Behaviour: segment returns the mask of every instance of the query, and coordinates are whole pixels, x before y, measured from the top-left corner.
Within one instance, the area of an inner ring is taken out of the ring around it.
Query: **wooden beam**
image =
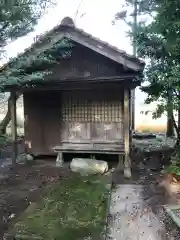
[[[16,164],[17,152],[17,124],[16,107],[16,94],[15,92],[11,92],[10,102],[11,114],[11,126],[12,142],[12,165],[15,165]]]
[[[73,86],[81,86],[81,88],[87,85],[87,84],[91,84],[95,86],[100,85],[104,87],[104,85],[115,85],[120,87],[121,86],[123,87],[124,85],[128,87],[129,88],[134,89],[135,87],[140,85],[140,81],[137,78],[138,75],[126,74],[125,75],[119,76],[114,76],[94,77],[90,77],[60,78],[50,77],[46,80],[42,81],[39,81],[27,82],[20,86],[16,85],[5,85],[3,86],[3,90],[4,92],[17,91],[33,91],[40,88],[45,88],[46,86],[49,90],[49,88],[58,89],[63,89],[70,85]],[[71,88],[73,87],[68,87]]]
[[[24,88],[26,87],[21,87],[6,89],[6,91],[4,92],[17,91],[23,93],[27,92],[46,91],[51,91],[64,90],[62,91],[71,90],[82,90],[95,89],[93,88],[99,89],[106,88],[111,89],[115,88],[116,89],[122,89],[128,86],[123,83],[121,85],[120,83],[116,83],[112,81],[110,84],[110,82],[108,83],[105,82],[101,83],[95,83],[90,82],[84,83],[65,83],[54,85],[56,84],[38,85],[34,87],[30,87]],[[129,84],[128,87],[129,88],[133,85]]]
[[[124,146],[125,150],[124,165],[124,176],[127,178],[131,178],[131,168],[130,151],[130,90],[128,89],[124,89]]]

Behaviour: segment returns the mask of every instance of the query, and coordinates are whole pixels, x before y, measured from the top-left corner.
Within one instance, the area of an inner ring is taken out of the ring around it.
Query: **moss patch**
[[[104,182],[105,181],[97,181],[98,176],[82,177],[73,174],[70,178],[57,182],[47,188],[43,199],[24,213],[16,224],[13,231],[15,231],[16,239],[25,239],[24,236],[28,236],[32,239],[55,240],[63,240],[67,239],[76,240],[91,239],[96,240],[100,240],[106,223],[106,218],[109,190]]]

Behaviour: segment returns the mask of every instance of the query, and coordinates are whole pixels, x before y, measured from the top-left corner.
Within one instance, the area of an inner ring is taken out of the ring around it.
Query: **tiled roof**
[[[62,23],[56,26],[52,29],[51,30],[46,32],[39,37],[37,39],[33,44],[22,53],[17,56],[21,56],[29,53],[35,48],[37,48],[40,46],[38,45],[43,45],[43,43],[52,39],[53,37],[54,36],[59,34],[57,33],[61,33],[61,31],[65,32],[67,30],[73,31],[79,34],[83,37],[85,37],[97,43],[98,46],[99,44],[99,48],[104,48],[115,51],[116,52],[127,60],[132,61],[132,62],[137,64],[140,66],[141,70],[143,70],[145,65],[145,62],[134,56],[129,54],[122,50],[116,47],[111,45],[107,42],[103,41],[98,38],[95,37],[81,29],[75,27],[75,26],[72,19],[68,17],[66,17],[60,22]],[[9,64],[10,63],[6,63],[1,69],[1,70],[5,69],[3,68]],[[12,60],[13,62],[16,58]]]

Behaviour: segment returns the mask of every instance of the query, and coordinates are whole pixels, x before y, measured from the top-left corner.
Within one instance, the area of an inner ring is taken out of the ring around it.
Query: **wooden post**
[[[16,164],[17,152],[17,125],[16,108],[16,94],[15,92],[11,92],[10,102],[11,114],[11,126],[12,142],[12,165],[15,165]]]
[[[131,168],[130,151],[130,90],[128,89],[124,89],[124,147],[125,151],[124,164],[124,176],[127,178],[131,178]]]

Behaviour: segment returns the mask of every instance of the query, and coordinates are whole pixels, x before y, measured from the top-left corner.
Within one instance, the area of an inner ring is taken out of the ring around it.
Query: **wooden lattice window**
[[[68,92],[64,94],[63,93],[63,97],[62,116],[62,120],[65,122],[87,122],[91,121],[89,111],[89,101],[82,95],[75,94],[72,92]]]
[[[111,97],[105,94],[103,95],[94,95],[93,92],[65,92],[63,95],[62,116],[63,123],[64,122],[105,122],[103,123],[110,122],[121,122],[122,113],[121,104],[121,99],[113,100],[112,95]]]
[[[92,122],[120,122],[121,120],[121,102],[119,101],[114,101],[114,102],[106,100],[107,101],[101,100],[100,100],[97,102],[92,101],[91,110],[91,118]]]

